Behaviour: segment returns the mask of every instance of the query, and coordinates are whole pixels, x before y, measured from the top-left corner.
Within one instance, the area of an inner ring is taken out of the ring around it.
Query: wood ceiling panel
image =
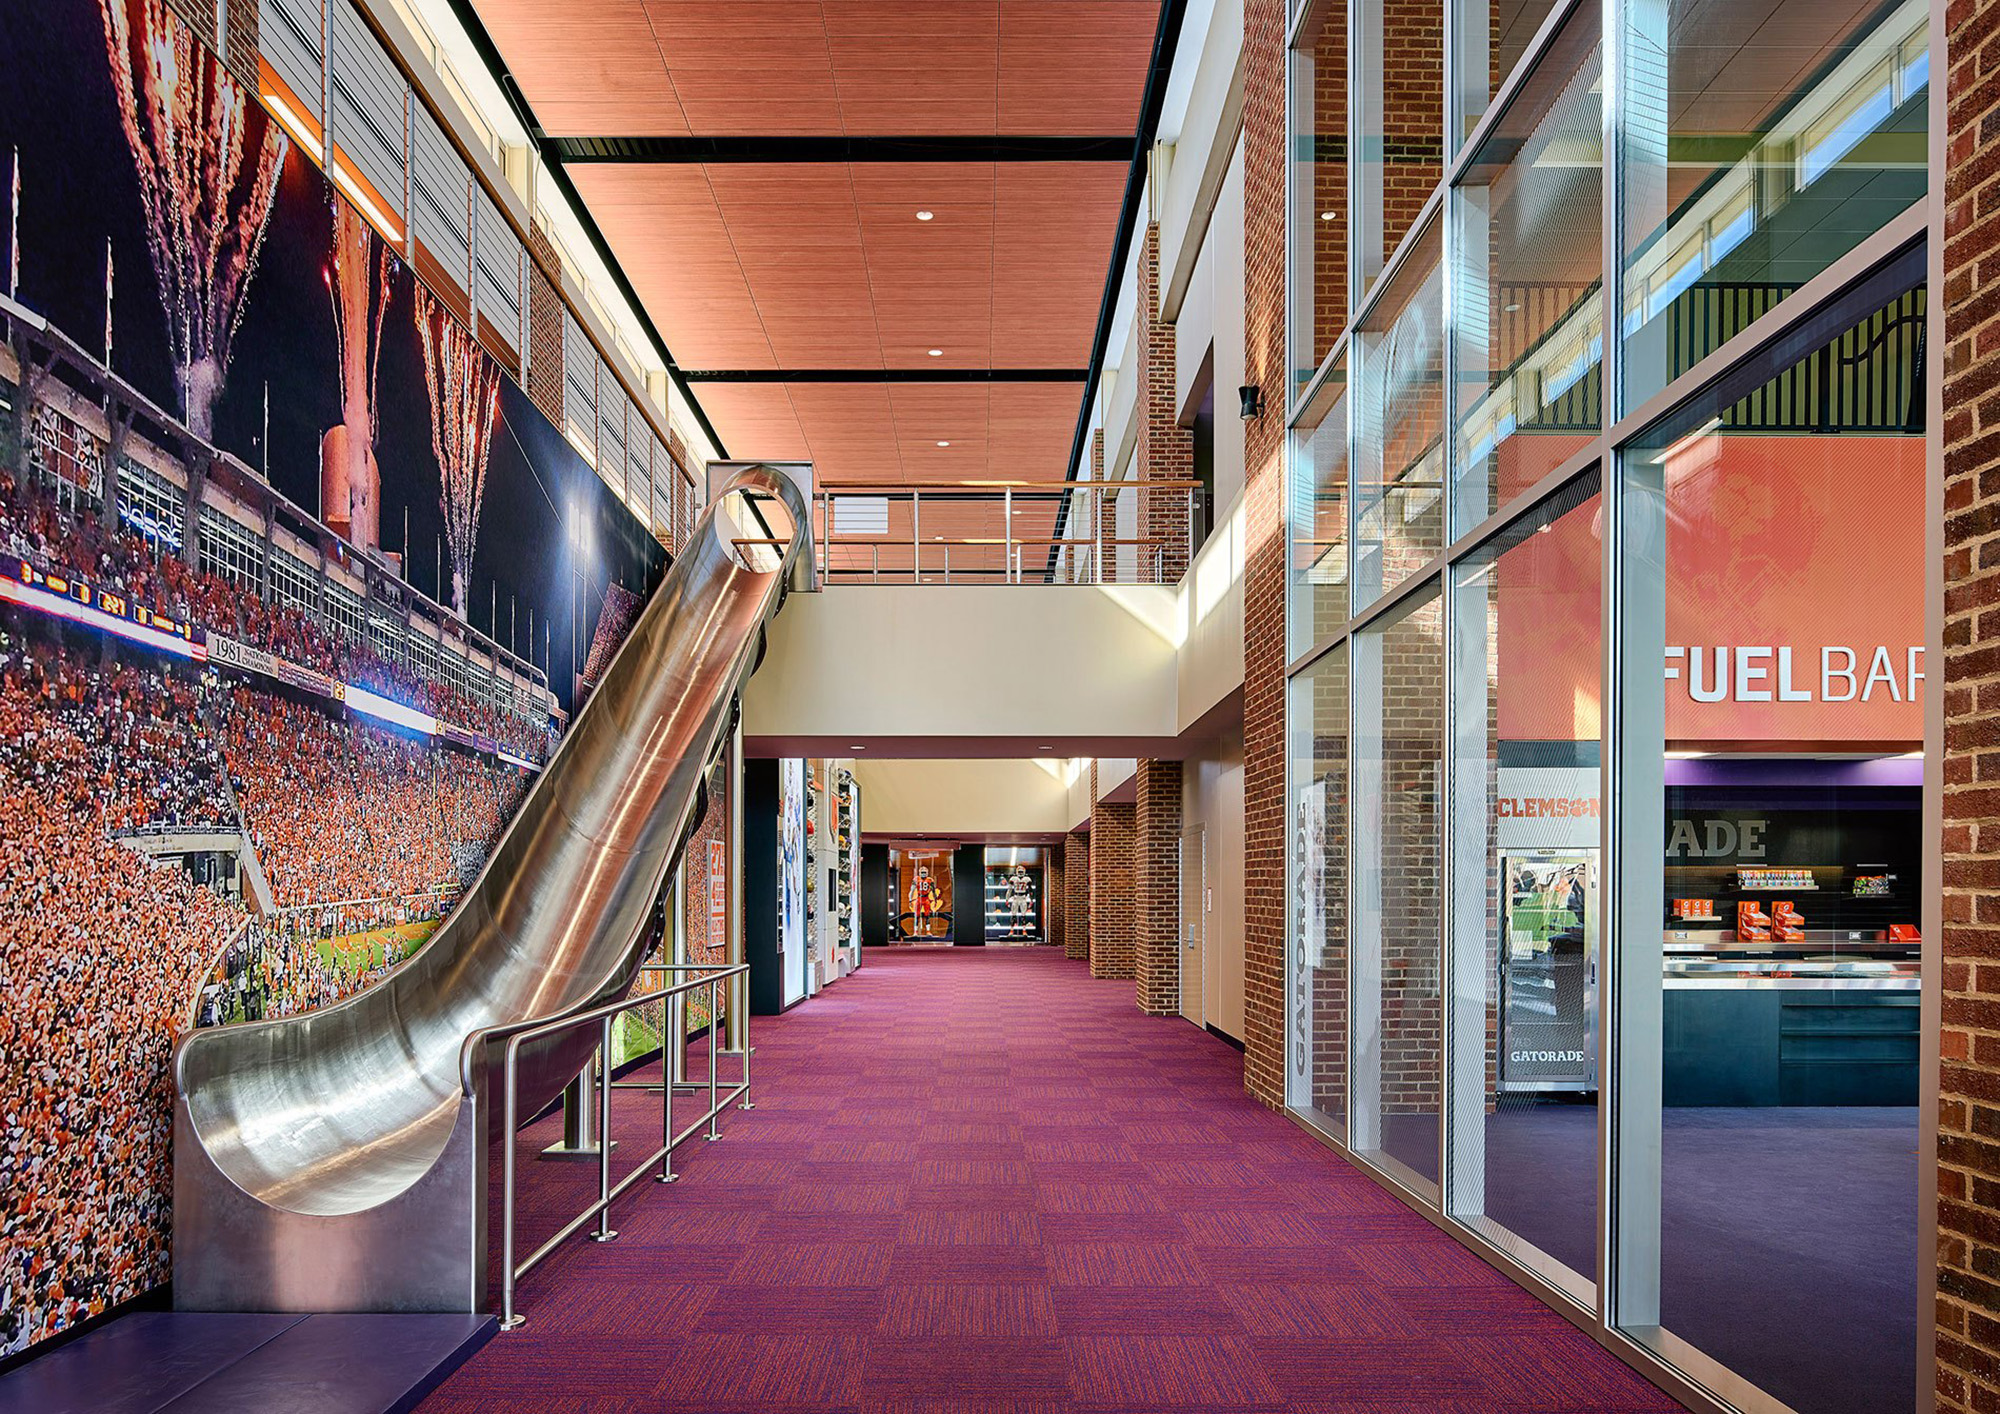
[[[691,132],[641,0],[570,0],[558,6],[543,0],[477,0],[477,13],[545,131],[558,135],[684,136]]]
[[[1087,363],[1122,200],[1125,171],[1110,164],[1004,164],[998,170],[992,291],[995,364],[1004,367],[1080,367]]]
[[[1126,133],[1136,131],[1159,10],[1152,0],[1005,0],[1002,12],[998,77],[998,123],[1001,133],[1053,132],[1047,125],[1059,115],[1070,132]]]
[[[678,363],[689,368],[773,368],[777,363],[748,283],[703,171],[693,166],[582,165],[572,169],[574,183]]]
[[[700,370],[1082,368],[1087,361],[1126,179],[1121,163],[856,163],[571,164],[578,191],[681,367]],[[1136,130],[1159,0],[731,0],[474,0],[545,130],[561,136],[1104,135]],[[901,482],[1061,478],[1077,418],[1081,384],[753,384],[699,381],[694,392],[734,456],[812,458],[825,479]]]
[[[760,384],[699,384],[695,390],[702,407],[733,457],[740,459],[793,460],[811,459],[808,443],[784,385]]]
[[[1157,0],[959,0],[914,5],[898,0],[564,0],[476,0],[478,12],[545,129],[552,134],[612,136],[711,134],[891,136],[921,134],[1102,135],[1135,132],[1158,11]]]
[[[1082,396],[1082,384],[994,384],[988,437],[993,476],[1011,479],[1058,481],[1065,475]]]

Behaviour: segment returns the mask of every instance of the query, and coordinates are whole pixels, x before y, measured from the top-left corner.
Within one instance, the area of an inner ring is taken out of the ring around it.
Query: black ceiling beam
[[[961,368],[837,369],[817,368],[786,370],[752,369],[716,370],[681,369],[679,374],[689,382],[752,384],[868,384],[1081,383],[1087,379],[1088,369],[1038,368],[1013,369]]]
[[[449,0],[450,7],[541,157],[546,173],[567,199],[585,233],[673,381],[678,383],[698,424],[721,460],[729,460],[727,448],[680,373],[669,349],[590,212],[564,170],[562,160],[551,139],[539,125],[521,89],[476,12],[472,0]]]
[[[798,163],[1073,162],[1130,162],[1132,149],[1130,136],[997,136],[969,135],[875,136],[812,135],[754,136],[572,136],[547,138],[547,144],[563,163],[718,164]]]
[[[1150,151],[1156,138],[1174,55],[1186,10],[1186,0],[1164,0],[1148,69],[1139,127],[1129,149],[1130,163],[1120,218],[1102,300],[1065,479],[1075,480],[1082,467],[1092,405],[1104,365],[1117,298],[1145,185]],[[1053,577],[1057,559],[1057,546],[1050,546],[1046,571]],[[1066,495],[1056,523],[1061,527],[1071,499]]]

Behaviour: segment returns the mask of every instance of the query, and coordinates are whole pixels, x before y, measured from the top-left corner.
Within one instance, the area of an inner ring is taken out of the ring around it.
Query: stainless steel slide
[[[742,470],[714,501],[464,899],[426,948],[380,983],[338,1004],[296,1017],[192,1033],[175,1052],[173,1291],[181,1309],[291,1311],[476,1310],[484,1306],[488,1124],[500,1097],[487,1092],[488,1055],[508,1032],[625,995],[638,974],[648,913],[697,815],[703,773],[726,740],[734,698],[756,665],[764,626],[777,610],[788,576],[810,560],[810,514],[790,479],[766,467]],[[523,1110],[545,1103],[586,1062],[595,1027],[522,1055]]]

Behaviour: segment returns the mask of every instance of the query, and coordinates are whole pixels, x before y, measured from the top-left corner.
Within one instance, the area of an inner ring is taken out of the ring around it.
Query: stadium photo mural
[[[0,921],[0,1355],[11,1355],[166,1280],[170,1213],[171,1045],[187,1027],[294,1013],[365,987],[421,947],[482,865],[587,691],[665,572],[666,552],[463,321],[463,295],[429,287],[161,0],[48,0],[0,7],[0,240],[0,296]]]

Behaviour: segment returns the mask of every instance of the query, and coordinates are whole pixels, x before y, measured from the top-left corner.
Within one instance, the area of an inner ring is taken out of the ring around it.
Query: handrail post
[[[685,1072],[686,1033],[684,995],[677,993],[672,997],[664,1020],[671,1033],[663,1038],[662,1063],[662,1147],[660,1172],[655,1177],[656,1183],[669,1184],[679,1180],[672,1167],[673,1132],[672,1107],[677,1070]]]
[[[911,493],[912,507],[912,540],[913,556],[912,585],[921,584],[921,501],[920,492],[913,488]]]
[[[743,1020],[742,1043],[742,1079],[744,1094],[739,1108],[744,1111],[754,1110],[755,1106],[752,1099],[750,1084],[751,1070],[751,1054],[752,1050],[749,1037],[749,1023],[747,1013]]]
[[[709,982],[710,999],[709,1052],[709,1108],[707,1140],[713,1141],[721,1138],[717,1124],[719,1106],[717,1098],[718,1088],[718,1055],[716,1042],[719,1029],[719,1020],[717,980],[712,976]]]
[[[503,1056],[502,1269],[502,1330],[513,1330],[526,1320],[514,1310],[515,1280],[515,1203],[517,1122],[516,1069],[517,1046],[511,1039],[505,1046]]]
[[[1093,582],[1101,586],[1105,581],[1103,570],[1103,518],[1102,487],[1093,482],[1090,493],[1091,507]]]
[[[614,1016],[608,1015],[601,1019],[598,1061],[599,1119],[598,1149],[600,1190],[597,1231],[592,1235],[595,1241],[606,1242],[617,1237],[617,1231],[609,1227],[611,1132],[612,1062],[611,1038]]]
[[[1004,508],[1003,577],[1009,582],[1013,582],[1013,576],[1010,568],[1014,560],[1014,544],[1012,528],[1012,490],[1011,485],[1003,490]]]
[[[1189,486],[1184,493],[1187,505],[1186,516],[1186,544],[1187,567],[1191,569],[1197,546],[1195,518],[1200,488],[1196,486]]]

